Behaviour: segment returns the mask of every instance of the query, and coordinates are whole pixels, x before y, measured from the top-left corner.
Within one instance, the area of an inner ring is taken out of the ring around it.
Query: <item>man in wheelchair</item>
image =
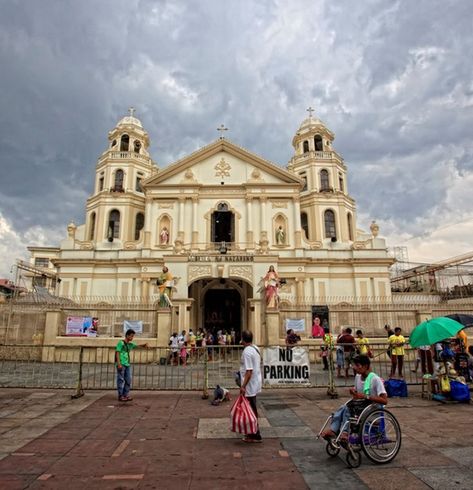
[[[375,404],[386,405],[388,401],[386,392],[383,382],[380,377],[371,371],[369,356],[359,355],[353,359],[353,367],[356,373],[354,386],[349,391],[352,397],[350,401],[338,408],[332,417],[330,428],[322,432],[320,436],[327,440],[329,440],[337,437],[341,429],[344,429],[339,438],[339,442],[343,443],[348,441],[349,434],[348,432],[349,426],[348,422],[350,417],[359,415],[368,405]]]

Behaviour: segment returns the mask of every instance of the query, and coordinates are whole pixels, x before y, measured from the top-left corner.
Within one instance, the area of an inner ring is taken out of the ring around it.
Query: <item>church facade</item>
[[[278,302],[293,305],[304,303],[324,304],[329,297],[390,297],[389,268],[393,261],[387,253],[385,240],[378,237],[378,228],[374,221],[369,234],[358,230],[356,204],[348,192],[346,163],[333,147],[334,135],[323,122],[312,114],[302,122],[291,141],[295,152],[285,169],[222,137],[164,168],[158,168],[149,154],[149,136],[131,110],[108,135],[108,147],[97,160],[94,189],[85,205],[85,223],[78,226],[72,223],[68,227],[68,237],[57,247],[30,247],[32,265],[46,259],[51,262],[59,279],[56,293],[62,296],[138,298],[142,301],[153,301],[159,295],[157,282],[165,265],[174,278],[173,299],[183,305],[180,324],[195,328],[221,324],[239,330],[256,325],[265,306],[263,278],[272,264],[281,280]]]

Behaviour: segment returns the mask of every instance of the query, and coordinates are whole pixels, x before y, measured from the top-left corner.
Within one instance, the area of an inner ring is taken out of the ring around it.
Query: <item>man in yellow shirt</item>
[[[391,350],[391,369],[390,378],[395,376],[396,368],[397,366],[399,377],[403,379],[403,360],[405,352],[404,346],[406,342],[405,338],[401,334],[401,327],[396,327],[394,331],[394,335],[391,335],[388,340]]]
[[[363,332],[360,329],[356,331],[356,337],[357,335],[356,342],[358,354],[359,355],[364,355],[369,357],[369,339],[363,336]]]

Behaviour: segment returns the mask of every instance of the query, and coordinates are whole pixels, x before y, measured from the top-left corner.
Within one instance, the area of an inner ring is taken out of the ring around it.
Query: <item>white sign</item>
[[[88,317],[68,316],[66,323],[66,335],[73,336],[87,336],[88,332],[92,325],[92,318]]]
[[[141,335],[143,332],[143,321],[124,320],[123,325],[123,330],[124,336],[128,329],[130,329],[134,330],[137,335]]]
[[[285,322],[285,326],[286,332],[290,329],[291,329],[295,332],[305,332],[305,320],[303,319],[286,319]]]
[[[309,357],[307,348],[295,346],[291,348],[281,347],[268,347],[264,349],[263,356],[263,379],[265,384],[273,385],[282,384],[310,384],[310,368]]]

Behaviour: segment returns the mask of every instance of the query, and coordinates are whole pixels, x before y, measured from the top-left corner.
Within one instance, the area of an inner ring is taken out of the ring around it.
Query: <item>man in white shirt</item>
[[[242,332],[241,336],[244,347],[241,357],[240,373],[241,381],[240,393],[246,397],[254,413],[258,418],[257,409],[256,395],[262,391],[262,380],[260,364],[261,362],[261,356],[258,348],[252,343],[253,339],[253,333],[247,330]],[[243,439],[244,442],[253,443],[258,443],[263,441],[258,426],[257,433],[246,435]]]

